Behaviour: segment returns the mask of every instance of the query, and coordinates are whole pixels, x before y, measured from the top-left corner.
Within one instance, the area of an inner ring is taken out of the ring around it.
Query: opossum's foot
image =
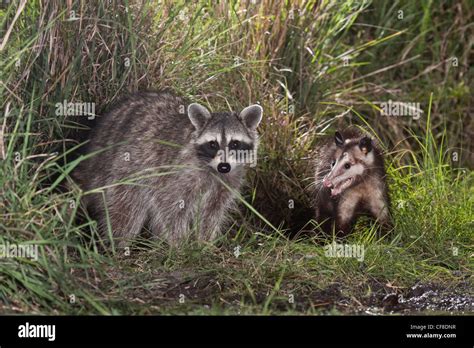
[[[389,236],[393,230],[394,227],[391,221],[385,221],[383,222],[379,222],[379,227],[377,231],[377,234],[378,238],[383,238]]]
[[[350,234],[351,230],[350,228],[336,228],[335,233],[336,238],[337,238],[341,239],[346,237],[346,236]]]
[[[351,221],[347,221],[339,219],[337,219],[335,225],[335,234],[337,238],[343,238],[350,234],[352,232],[354,223]]]

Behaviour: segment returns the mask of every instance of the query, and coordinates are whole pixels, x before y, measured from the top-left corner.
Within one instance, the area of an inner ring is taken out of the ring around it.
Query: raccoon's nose
[[[217,167],[217,170],[221,173],[226,173],[230,172],[231,168],[231,165],[228,163],[219,163]]]

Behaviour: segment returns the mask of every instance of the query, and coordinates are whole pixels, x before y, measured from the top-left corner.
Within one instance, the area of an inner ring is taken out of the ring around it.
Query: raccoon
[[[316,221],[326,233],[330,233],[334,222],[336,235],[342,237],[350,233],[359,215],[369,215],[376,219],[383,227],[383,231],[387,231],[390,224],[389,208],[390,204],[382,151],[376,141],[355,128],[349,128],[341,132],[337,131],[333,139],[326,140],[325,144],[316,150],[314,163],[315,173],[315,209]]]
[[[205,107],[196,103],[192,104],[168,91],[155,92],[145,92],[131,96],[120,103],[100,119],[92,131],[81,162],[72,176],[82,190],[93,192],[84,196],[83,203],[90,215],[97,220],[99,231],[104,235],[108,230],[107,221],[109,220],[113,238],[122,246],[126,245],[144,229],[149,231],[152,237],[166,240],[171,244],[176,245],[190,236],[191,231],[195,231],[199,240],[212,241],[219,235],[229,209],[234,206],[236,196],[243,182],[247,163],[239,155],[251,153],[255,162],[258,145],[257,127],[262,119],[263,108],[258,105],[248,106],[239,113],[231,112],[220,112],[212,113]]]

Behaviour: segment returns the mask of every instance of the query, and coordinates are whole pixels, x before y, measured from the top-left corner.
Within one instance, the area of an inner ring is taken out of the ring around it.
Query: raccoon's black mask
[[[253,105],[246,108],[239,114],[229,112],[211,113],[203,106],[198,104],[191,104],[188,108],[188,115],[191,122],[195,128],[195,139],[194,144],[197,157],[202,161],[202,163],[222,174],[226,174],[231,172],[245,163],[248,159],[256,161],[256,149],[258,142],[256,129],[262,117],[262,108],[258,105]]]

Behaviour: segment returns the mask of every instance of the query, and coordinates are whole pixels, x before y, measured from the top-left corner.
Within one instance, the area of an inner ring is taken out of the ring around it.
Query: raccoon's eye
[[[351,165],[348,163],[347,162],[344,166],[345,169],[350,169]]]
[[[231,141],[229,144],[229,148],[232,150],[238,149],[240,146],[240,142],[235,140]]]
[[[219,146],[217,142],[218,141],[211,141],[208,143],[210,148],[213,149],[217,149]]]

